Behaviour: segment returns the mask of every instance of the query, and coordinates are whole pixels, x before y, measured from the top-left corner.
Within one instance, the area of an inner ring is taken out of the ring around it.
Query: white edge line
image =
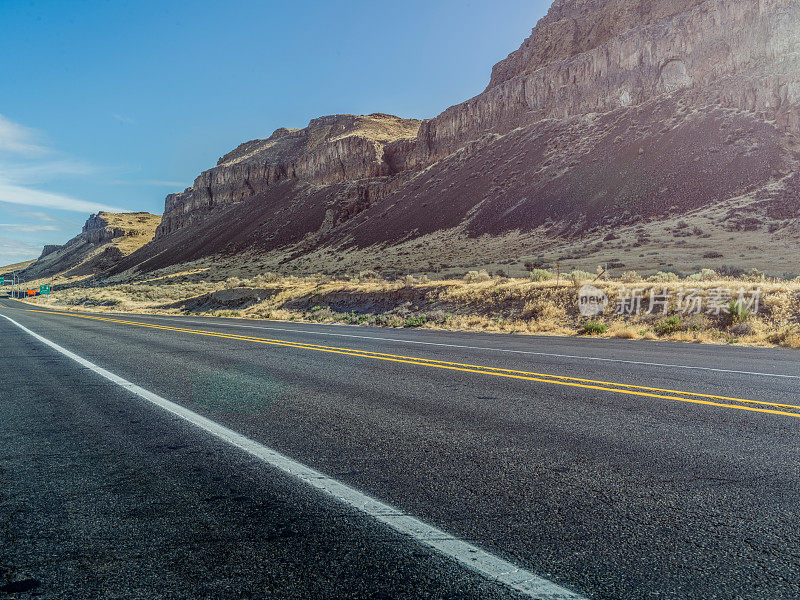
[[[584,597],[492,554],[403,512],[396,508],[348,486],[251,439],[171,401],[165,399],[79,356],[32,331],[5,315],[0,315],[25,332],[53,349],[106,379],[216,437],[242,450],[265,463],[376,520],[453,560],[463,566],[507,587],[539,600],[586,600]]]
[[[139,317],[156,320],[177,321],[187,323],[203,325],[277,331],[315,335],[331,336],[424,345],[497,352],[521,354],[557,358],[562,358],[650,366],[696,370],[768,377],[794,379],[800,379],[800,375],[757,372],[686,365],[650,362],[575,355],[571,355],[522,350],[462,345],[371,336],[347,334],[276,327],[248,325],[220,322],[184,320],[184,317],[160,317],[145,315]]]

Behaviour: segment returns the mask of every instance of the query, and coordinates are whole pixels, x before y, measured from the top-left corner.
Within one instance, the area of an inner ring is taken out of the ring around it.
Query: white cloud
[[[93,165],[80,161],[70,159],[40,160],[24,162],[17,161],[4,161],[0,159],[0,180],[22,184],[34,184],[66,176],[88,176],[98,174],[101,170]]]
[[[40,245],[33,244],[7,238],[0,238],[0,264],[5,265],[24,260],[36,258],[41,254],[42,248]]]
[[[17,210],[9,208],[12,214],[19,216],[30,218],[46,222],[65,222],[47,213],[40,211],[35,211]]]
[[[33,157],[40,156],[50,153],[48,149],[35,142],[40,135],[34,130],[15,123],[0,115],[0,152],[8,152],[19,155]]]
[[[185,189],[187,186],[186,182],[166,180],[155,180],[151,179],[137,180],[131,180],[115,179],[107,182],[108,184],[115,185],[144,186],[148,186],[163,187]]]
[[[102,211],[113,212],[129,212],[123,208],[75,199],[65,195],[43,191],[4,182],[0,179],[0,202],[53,209],[91,213]]]
[[[22,224],[8,224],[0,223],[0,229],[3,229],[28,233],[43,231],[61,231],[60,227],[53,225],[44,225]]]
[[[62,177],[95,175],[100,169],[84,162],[57,155],[47,148],[37,143],[38,135],[36,131],[13,122],[0,115],[0,202],[20,205],[86,213],[99,211],[126,212],[123,208],[87,201],[58,193],[40,190],[30,186]],[[9,160],[3,155],[10,155],[15,158]]]
[[[116,114],[112,114],[113,118],[123,124],[135,124],[135,120],[132,118],[124,115]]]

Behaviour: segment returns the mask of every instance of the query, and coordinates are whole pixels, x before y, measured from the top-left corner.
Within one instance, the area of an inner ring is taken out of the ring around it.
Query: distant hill
[[[47,245],[37,260],[31,262],[21,271],[20,276],[27,281],[58,276],[64,278],[87,276],[95,272],[101,275],[109,271],[121,260],[152,240],[161,219],[160,215],[153,215],[145,212],[133,213],[115,213],[101,212],[89,217],[80,234],[63,245]]]
[[[0,275],[9,275],[15,272],[22,270],[36,262],[36,259],[17,263],[0,267]]]

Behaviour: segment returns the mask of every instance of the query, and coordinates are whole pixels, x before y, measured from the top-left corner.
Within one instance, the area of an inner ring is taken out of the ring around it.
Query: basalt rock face
[[[152,236],[152,223],[154,215],[145,212],[120,214],[103,212],[102,211],[89,217],[82,229],[82,239],[91,244],[102,244],[123,237]]]
[[[161,236],[203,218],[203,214],[212,209],[246,200],[280,183],[286,182],[317,186],[323,186],[391,176],[405,167],[408,145],[417,135],[421,121],[380,114],[365,116],[337,115],[313,119],[306,128],[297,130],[279,129],[266,139],[246,142],[219,159],[215,167],[202,173],[190,188],[166,198],[164,218],[156,236]],[[356,189],[345,201],[359,197]],[[381,185],[379,181],[374,196],[379,198]]]
[[[38,259],[20,274],[24,279],[31,280],[46,277],[65,276],[69,277],[107,271],[114,267],[125,257],[152,240],[157,226],[160,221],[160,216],[144,212],[132,213],[116,213],[100,212],[90,216],[83,227],[81,233],[63,245],[47,245]]]
[[[495,66],[487,91],[423,124],[414,160],[418,165],[447,156],[468,142],[488,133],[503,133],[545,119],[562,119],[634,106],[680,90],[691,91],[695,108],[717,104],[754,113],[796,132],[800,126],[797,113],[800,102],[800,36],[796,35],[800,24],[800,4],[794,0],[558,0],[520,48]]]
[[[689,213],[734,200],[751,202],[754,210],[775,219],[800,219],[800,34],[800,3],[796,0],[556,0],[522,46],[494,67],[489,84],[481,94],[423,122],[384,115],[322,117],[300,130],[279,129],[268,138],[244,143],[198,177],[191,188],[167,197],[164,216],[154,242],[120,263],[125,269],[141,264],[151,269],[220,252],[235,253],[249,248],[286,254],[286,262],[319,248],[388,246],[437,232],[456,230],[471,238],[537,230],[547,239],[575,240],[596,228],[631,225]]]
[[[525,75],[555,63],[566,61],[579,54],[592,51],[616,37],[638,28],[649,26],[701,5],[706,0],[584,0],[574,1],[556,0],[545,17],[534,28],[531,35],[519,49],[493,67],[489,90],[519,75]]]
[[[54,244],[56,245],[45,245],[41,254],[39,258],[42,258],[62,248],[62,246],[60,245]]]

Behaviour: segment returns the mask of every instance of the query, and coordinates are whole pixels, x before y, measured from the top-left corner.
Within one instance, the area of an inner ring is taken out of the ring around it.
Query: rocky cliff
[[[414,162],[421,165],[443,157],[487,133],[502,133],[546,119],[564,119],[635,106],[686,89],[695,108],[718,105],[753,113],[795,132],[798,128],[800,37],[796,34],[800,16],[800,4],[794,0],[558,0],[519,49],[494,67],[487,91],[422,124]]]
[[[466,250],[447,259],[451,265],[474,264],[474,256],[488,253],[484,236],[499,240],[495,254],[508,254],[503,235],[536,233],[542,245],[565,245],[603,230],[663,223],[677,216],[701,214],[721,231],[737,230],[743,205],[767,237],[789,231],[798,217],[800,137],[800,3],[795,0],[556,0],[519,49],[496,65],[484,92],[424,122],[383,115],[322,117],[300,130],[279,129],[268,138],[244,143],[199,176],[191,188],[168,197],[156,241],[118,266],[151,269],[218,253],[236,253],[246,249],[273,256],[280,265],[314,268],[302,257],[341,249],[365,250],[365,260],[379,261],[393,253],[367,249],[395,247],[451,232],[446,245],[432,240],[425,254],[445,253],[457,246]],[[633,253],[642,243],[616,246],[619,253]],[[706,243],[699,237],[695,262]],[[526,252],[537,253],[536,242],[529,242]]]
[[[89,216],[80,234],[63,245],[46,245],[38,259],[22,271],[21,276],[24,280],[32,280],[42,278],[83,276],[96,272],[102,273],[111,269],[121,260],[152,240],[161,217],[146,212],[128,213],[115,213],[102,212]]]
[[[91,244],[100,244],[114,240],[118,238],[135,237],[151,239],[153,235],[153,222],[161,217],[146,212],[128,213],[110,213],[102,211],[89,217],[82,229],[82,239]]]
[[[59,250],[63,246],[55,244],[51,244],[49,245],[45,245],[41,254],[40,259]]]
[[[313,119],[305,129],[278,129],[268,138],[246,142],[219,159],[215,167],[202,173],[190,188],[167,197],[163,221],[157,235],[164,235],[191,222],[196,215],[216,208],[245,200],[279,183],[301,183],[318,186],[389,176],[404,168],[408,142],[416,138],[421,121],[380,114],[366,116],[338,115]]]

